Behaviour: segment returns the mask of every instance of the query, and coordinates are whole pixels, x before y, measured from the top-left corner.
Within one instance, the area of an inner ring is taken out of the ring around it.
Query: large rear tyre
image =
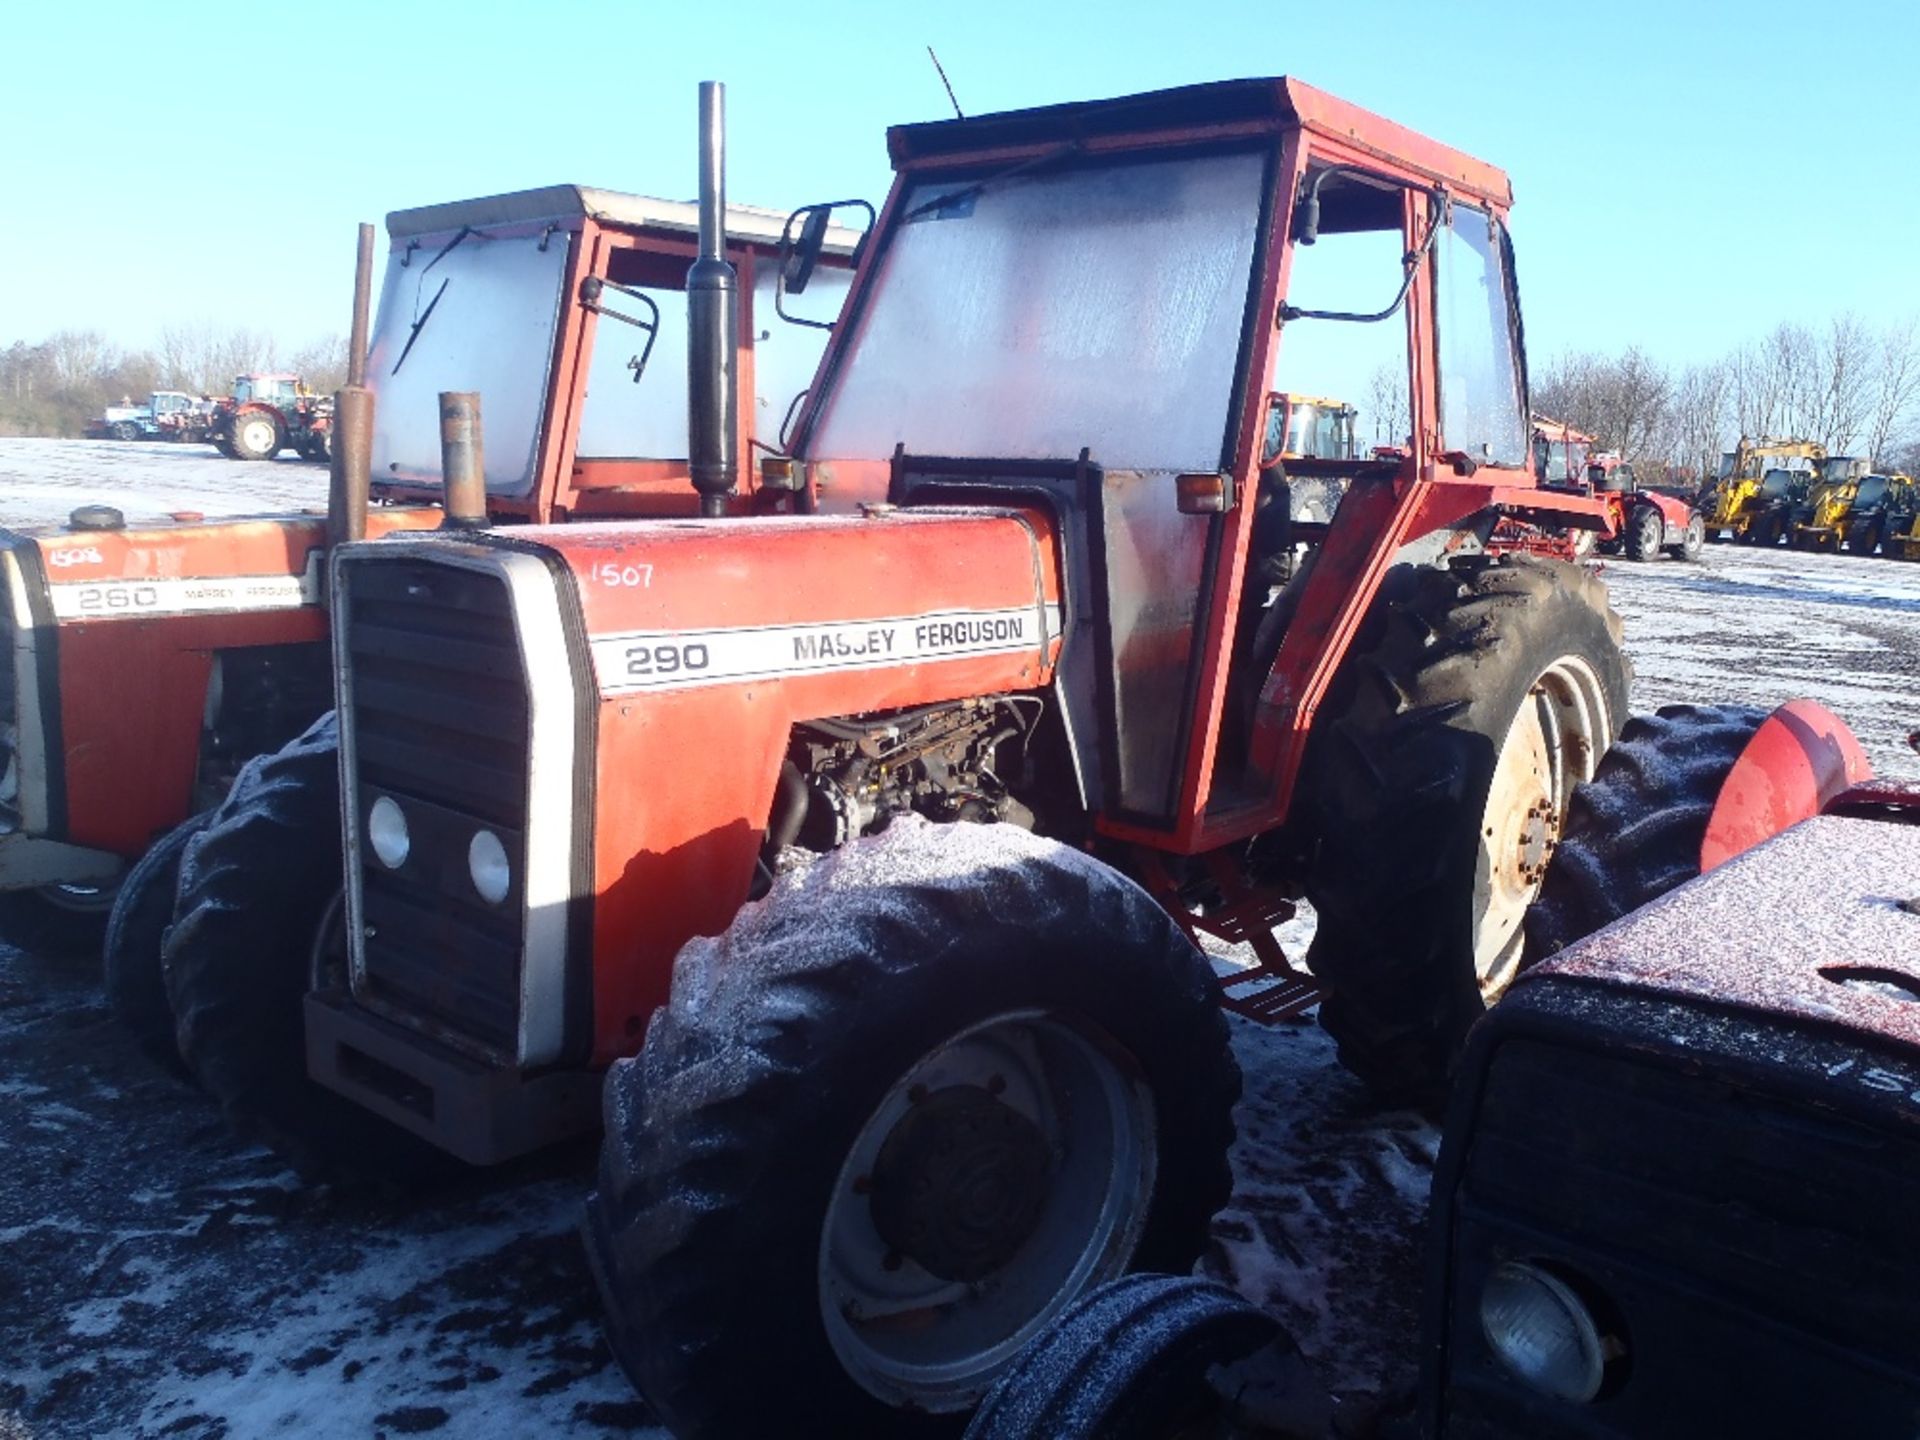
[[[229,440],[234,458],[249,461],[272,460],[287,442],[285,427],[277,412],[262,407],[238,411],[232,421]]]
[[[63,884],[0,892],[0,942],[43,958],[67,961],[90,961],[99,958],[109,916],[120,882],[118,878],[96,884]]]
[[[1141,1274],[1126,1277],[1083,1296],[1030,1344],[994,1387],[966,1430],[964,1440],[1154,1440],[1250,1433],[1230,1426],[1237,1419],[1231,1398],[1208,1383],[1213,1367],[1233,1366],[1271,1345],[1295,1353],[1277,1321],[1219,1283],[1196,1278]]]
[[[436,1172],[449,1162],[418,1139],[311,1080],[306,1069],[303,1003],[318,970],[332,961],[338,948],[342,878],[337,722],[331,712],[277,752],[249,760],[201,833],[184,850],[175,920],[163,947],[163,971],[181,1054],[193,1076],[221,1106],[234,1129],[281,1152],[308,1178],[351,1176],[400,1181]]]
[[[1683,704],[1663,707],[1654,715],[1632,718],[1590,782],[1574,794],[1562,840],[1526,922],[1528,963],[1552,954],[1697,876],[1706,828],[1720,790],[1733,765],[1769,712],[1756,706]]]
[[[181,862],[188,843],[205,827],[211,816],[194,815],[156,842],[128,873],[109,914],[103,948],[104,989],[110,1012],[152,1060],[176,1074],[187,1073],[178,1048],[173,1012],[168,1000],[162,969],[162,949],[166,930],[173,920]]]
[[[1330,992],[1319,1012],[1345,1063],[1387,1101],[1437,1100],[1471,1023],[1505,990],[1521,964],[1524,913],[1539,889],[1575,787],[1590,778],[1626,718],[1630,667],[1620,649],[1621,628],[1599,580],[1576,566],[1508,556],[1472,572],[1400,570],[1322,707],[1302,773],[1302,797],[1314,844],[1305,888],[1319,916],[1308,964]]]
[[[929,825],[912,816],[782,879],[717,939],[694,939],[677,958],[670,1002],[655,1014],[640,1055],[608,1072],[600,1182],[589,1204],[587,1239],[614,1353],[659,1416],[679,1435],[879,1436],[949,1433],[1026,1343],[1077,1295],[1134,1267],[1190,1269],[1232,1184],[1226,1158],[1240,1083],[1209,965],[1143,890],[1082,853],[1005,826]]]

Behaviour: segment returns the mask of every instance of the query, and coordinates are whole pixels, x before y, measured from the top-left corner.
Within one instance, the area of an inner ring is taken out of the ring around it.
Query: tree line
[[[19,339],[0,351],[0,436],[79,436],[86,422],[111,405],[143,403],[155,389],[219,396],[229,393],[235,375],[279,371],[301,374],[316,391],[329,393],[345,382],[347,339],[342,335],[326,337],[288,351],[267,333],[244,329],[221,329],[207,323],[167,327],[156,345],[145,349],[123,349],[98,330],[62,330],[34,344]]]
[[[1863,455],[1881,470],[1920,473],[1920,314],[1876,325],[1845,312],[1821,328],[1786,323],[1711,362],[1674,368],[1634,345],[1616,356],[1576,351],[1563,354],[1532,375],[1533,409],[1593,435],[1601,448],[1620,452],[1644,478],[1684,483],[1713,477],[1721,455],[1741,436],[1791,438],[1816,442],[1830,454]]]

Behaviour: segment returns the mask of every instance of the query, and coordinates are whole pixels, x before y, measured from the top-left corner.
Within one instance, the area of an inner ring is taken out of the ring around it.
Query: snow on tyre
[[[338,720],[331,711],[278,751],[251,759],[182,857],[174,923],[165,934],[162,971],[182,1057],[195,1079],[217,1101],[236,1132],[277,1149],[308,1179],[360,1178],[384,1183],[436,1177],[451,1168],[451,1160],[404,1130],[311,1079],[306,1066],[304,998],[323,975],[344,966]]]
[[[1699,875],[1705,833],[1723,782],[1769,712],[1753,706],[1679,704],[1630,720],[1591,780],[1574,794],[1563,836],[1526,923],[1529,961],[1545,958]]]
[[[655,1014],[640,1055],[608,1072],[601,1171],[585,1230],[616,1356],[659,1415],[679,1434],[821,1436],[913,1434],[952,1426],[1041,1328],[1078,1295],[1133,1268],[1190,1269],[1232,1184],[1226,1161],[1240,1081],[1208,963],[1139,887],[1080,852],[1003,825],[933,825],[908,816],[782,879],[718,938],[692,941],[677,959],[669,1003]]]
[[[963,1440],[1154,1440],[1244,1433],[1226,1428],[1234,1417],[1229,1397],[1213,1393],[1207,1373],[1217,1366],[1229,1366],[1272,1344],[1293,1351],[1277,1320],[1218,1282],[1185,1276],[1135,1274],[1084,1295],[1048,1326],[1004,1373],[969,1424]]]

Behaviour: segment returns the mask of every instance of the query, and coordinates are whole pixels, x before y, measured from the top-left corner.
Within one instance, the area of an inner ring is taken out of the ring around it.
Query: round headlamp
[[[497,835],[488,830],[479,830],[472,838],[469,848],[470,877],[477,893],[490,904],[499,904],[506,898],[511,886],[511,867],[505,847]]]
[[[1516,1376],[1542,1394],[1577,1403],[1593,1400],[1603,1383],[1606,1358],[1601,1331],[1588,1305],[1562,1280],[1538,1266],[1519,1262],[1504,1262],[1489,1274],[1481,1299],[1480,1317],[1486,1341],[1502,1364]]]
[[[396,801],[386,796],[380,796],[369,808],[366,826],[367,840],[379,861],[389,869],[398,869],[406,862],[410,849],[410,834],[405,814]]]

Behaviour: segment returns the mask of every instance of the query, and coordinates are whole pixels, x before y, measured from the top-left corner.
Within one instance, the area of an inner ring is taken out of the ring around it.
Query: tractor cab
[[[237,405],[257,403],[275,406],[288,406],[310,393],[298,376],[288,374],[243,374],[234,378],[230,399]]]
[[[1634,494],[1638,488],[1632,464],[1620,461],[1619,456],[1601,456],[1588,463],[1587,472],[1588,482],[1595,491],[1616,494]]]
[[[562,185],[394,212],[387,219],[390,253],[371,341],[367,376],[376,398],[371,477],[388,495],[434,501],[442,488],[438,393],[446,389],[483,395],[485,483],[490,511],[538,520],[561,516],[695,513],[697,497],[688,489],[688,267],[696,252],[696,205],[592,188]],[[804,295],[777,294],[784,213],[735,204],[725,207],[726,254],[739,274],[738,447],[776,450],[807,387],[848,288],[858,234],[841,226],[821,227]]]
[[[1502,174],[1292,80],[1230,82],[1140,98],[894,128],[889,140],[899,177],[849,305],[845,342],[832,347],[795,432],[811,505],[995,503],[1039,506],[1064,530],[1070,601],[1066,702],[1082,790],[1111,831],[1185,849],[1270,824],[1283,809],[1311,717],[1332,673],[1312,657],[1324,628],[1356,624],[1383,567],[1440,513],[1427,508],[1435,483],[1483,546],[1500,500],[1578,508],[1588,502],[1539,490],[1532,470]],[[1330,443],[1289,445],[1272,396],[1368,396],[1338,408]],[[1305,576],[1358,498],[1360,511],[1318,587]],[[1271,459],[1296,483],[1275,517]],[[1348,426],[1377,448],[1343,442]]]

